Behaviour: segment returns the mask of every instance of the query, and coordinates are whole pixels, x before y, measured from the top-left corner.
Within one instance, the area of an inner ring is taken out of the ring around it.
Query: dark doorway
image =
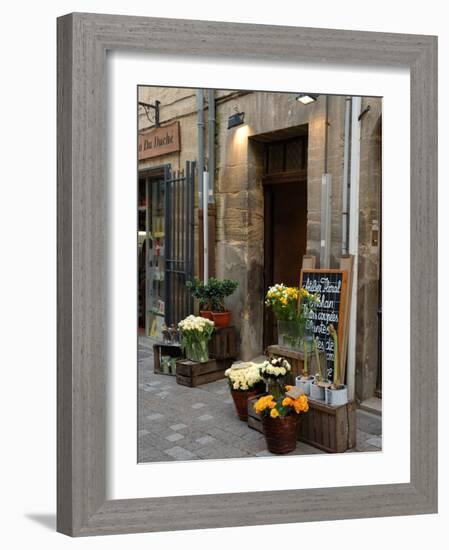
[[[266,173],[263,179],[264,187],[264,218],[265,233],[264,256],[264,293],[274,284],[282,283],[288,286],[298,286],[303,255],[307,253],[307,173],[306,166],[307,136],[302,137],[291,140],[266,145]],[[269,308],[264,309],[264,347],[277,342],[277,332],[276,319]]]

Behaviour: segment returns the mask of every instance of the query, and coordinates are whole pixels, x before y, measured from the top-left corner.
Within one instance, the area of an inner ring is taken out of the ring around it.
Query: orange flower
[[[298,414],[302,412],[307,412],[309,408],[308,401],[306,395],[301,395],[299,398],[293,401],[293,406],[296,413]]]
[[[285,397],[282,402],[282,405],[283,407],[290,406],[293,404],[293,400],[289,397]]]
[[[270,413],[270,416],[273,418],[275,418],[279,416],[279,411],[277,409],[273,408]]]

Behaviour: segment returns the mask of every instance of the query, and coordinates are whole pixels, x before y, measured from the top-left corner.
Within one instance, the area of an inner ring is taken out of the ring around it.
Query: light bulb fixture
[[[296,99],[297,101],[305,105],[307,105],[317,101],[318,95],[319,94],[302,93],[298,95],[297,94]]]
[[[236,112],[236,113],[229,116],[228,121],[228,129],[244,124],[244,117],[245,113],[243,112]]]

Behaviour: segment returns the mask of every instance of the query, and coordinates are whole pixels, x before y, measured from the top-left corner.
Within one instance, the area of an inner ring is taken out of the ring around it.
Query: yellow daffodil
[[[277,409],[273,408],[270,413],[270,416],[273,418],[277,418],[279,415],[279,411]]]
[[[293,400],[289,397],[285,397],[282,402],[282,406],[284,407],[291,406],[293,404]]]

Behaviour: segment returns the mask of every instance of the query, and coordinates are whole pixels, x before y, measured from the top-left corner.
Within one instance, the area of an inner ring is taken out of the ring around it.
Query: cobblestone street
[[[147,338],[139,338],[138,457],[138,462],[156,462],[180,460],[234,458],[261,456],[273,456],[267,451],[264,436],[249,427],[237,417],[226,380],[221,380],[194,388],[178,385],[174,376],[153,373],[153,356],[151,344]],[[381,447],[381,417],[358,409],[357,414],[357,447],[351,452],[379,451]],[[299,441],[294,454],[300,455],[313,454],[322,454],[320,450]]]

